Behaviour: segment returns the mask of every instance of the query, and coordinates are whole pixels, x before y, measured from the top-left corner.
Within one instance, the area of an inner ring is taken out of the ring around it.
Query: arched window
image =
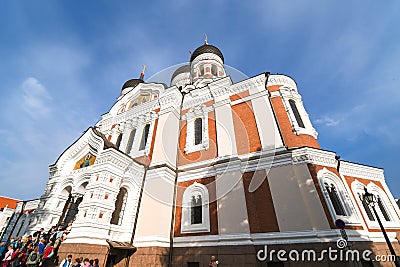
[[[131,152],[134,140],[134,138],[136,133],[136,129],[132,129],[130,133],[127,145],[126,152],[128,155]]]
[[[390,221],[390,217],[380,197],[378,196],[376,197],[378,206],[381,212],[384,217],[384,218],[386,221]]]
[[[213,65],[211,67],[211,73],[215,76],[217,76],[218,72],[217,71],[217,66]]]
[[[119,149],[121,142],[123,134],[121,132],[118,136],[116,143],[117,148]]]
[[[203,76],[204,74],[204,67],[205,66],[201,65],[199,67],[200,72],[200,76]]]
[[[327,190],[329,197],[330,200],[335,211],[336,215],[346,216],[347,215],[344,208],[335,186],[333,183],[328,184],[330,183],[325,182],[324,185],[326,190]]]
[[[321,169],[323,170],[318,171],[318,177],[319,185],[323,194],[326,204],[329,209],[331,216],[332,220],[340,219],[344,220],[348,223],[358,223],[359,219],[357,216],[356,207],[352,200],[352,195],[349,193],[351,192],[346,185],[346,182],[340,177],[336,173],[332,172],[325,168]]]
[[[141,150],[145,149],[147,142],[148,136],[149,134],[150,124],[146,124],[143,130],[142,138],[141,141],[140,145],[139,150]]]
[[[359,199],[360,197],[361,202],[366,214],[367,214],[368,219],[371,221],[375,221],[375,218],[372,212],[371,208],[364,197],[364,194],[358,193]]]
[[[196,118],[194,124],[194,134],[195,140],[194,144],[197,145],[202,143],[203,139],[203,127],[202,118]]]
[[[210,232],[209,211],[209,195],[207,187],[204,185],[196,182],[188,187],[183,194],[182,203],[181,233],[207,232]]]
[[[116,225],[121,225],[126,205],[127,199],[127,190],[124,188],[120,188],[120,190],[117,196],[117,199],[116,199],[114,212],[112,214],[110,223]]]
[[[397,227],[400,223],[400,219],[396,211],[395,202],[390,193],[388,192],[380,186],[371,181],[366,185],[357,180],[353,181],[351,186],[354,193],[357,197],[356,199],[358,202],[360,209],[365,221],[369,228],[374,228],[378,230],[379,226],[378,220],[379,218],[384,227]],[[371,193],[374,197],[373,202],[371,203],[365,199],[365,192]]]
[[[299,112],[297,108],[296,104],[294,100],[290,99],[289,102],[291,108],[296,120],[299,127],[304,128],[305,128],[304,124],[302,120]]]
[[[196,195],[198,196],[193,195],[192,197],[191,206],[191,224],[201,224],[202,222],[202,196],[200,195]]]

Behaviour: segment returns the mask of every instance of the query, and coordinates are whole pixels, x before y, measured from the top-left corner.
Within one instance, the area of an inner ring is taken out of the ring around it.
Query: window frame
[[[331,203],[336,216],[348,216],[342,199],[340,195],[341,192],[338,189],[336,183],[332,182],[331,180],[329,181],[325,178],[324,185],[325,189],[328,193],[328,197]],[[332,198],[336,198],[336,201],[338,206],[335,205],[335,200]]]
[[[383,214],[381,210],[378,206],[378,203],[375,203],[375,209],[384,227],[392,228],[390,227],[397,228],[400,223],[400,219],[396,211],[395,207],[386,191],[381,188],[373,182],[371,180],[367,186],[356,179],[351,186],[353,193],[356,197],[357,202],[359,206],[360,211],[364,218],[364,222],[368,225],[369,228],[380,229],[380,227],[372,208],[370,207],[371,212],[375,220],[370,220],[360,198],[359,199],[358,194],[365,195],[365,188],[367,188],[367,191],[378,197],[382,200],[382,203],[385,208],[388,215],[391,221],[386,221]]]
[[[186,115],[186,142],[185,146],[184,151],[187,154],[198,151],[203,150],[208,150],[209,146],[208,115],[208,111],[204,105],[195,109],[191,109]],[[196,145],[195,138],[195,121],[198,119],[202,119],[202,142]]]
[[[292,127],[293,131],[296,135],[305,134],[310,135],[317,139],[318,134],[312,125],[312,124],[306,111],[300,94],[294,89],[289,88],[285,86],[282,86],[279,91],[286,111]],[[305,127],[300,127],[297,120],[294,112],[291,107],[290,100],[294,101],[296,108],[301,119]]]
[[[210,232],[209,198],[209,194],[208,190],[206,186],[198,182],[194,182],[193,184],[186,188],[183,194],[182,201],[182,206],[181,229],[181,233],[191,233]],[[191,214],[192,210],[192,198],[197,196],[201,196],[202,202],[202,222],[200,223],[192,224],[191,218],[192,218]]]
[[[335,222],[338,218],[344,221],[349,225],[360,225],[360,219],[356,211],[356,207],[354,203],[353,199],[351,195],[351,191],[341,176],[339,177],[334,173],[330,171],[325,167],[319,171],[317,175],[320,188],[326,204],[327,204],[331,217]],[[330,198],[330,195],[325,187],[325,183],[332,184],[335,186],[337,193],[339,199],[344,211],[346,215],[337,215],[334,206]]]
[[[293,115],[297,124],[297,126],[304,129],[306,128],[303,120],[299,110],[297,106],[297,104],[295,100],[293,99],[289,99],[288,101]]]
[[[202,144],[203,140],[203,119],[199,117],[196,117],[194,121],[194,144],[195,146],[201,144]],[[199,123],[200,125],[200,126],[198,125]]]
[[[148,144],[148,140],[150,135],[150,131],[151,123],[149,122],[145,124],[144,125],[140,141],[138,149],[138,151],[142,151],[146,150],[146,148]],[[147,132],[146,130],[147,128]]]

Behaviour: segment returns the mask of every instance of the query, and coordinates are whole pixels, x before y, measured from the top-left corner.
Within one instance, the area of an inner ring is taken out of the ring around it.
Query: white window
[[[371,182],[366,186],[357,180],[352,183],[352,189],[359,205],[361,212],[364,216],[366,223],[371,227],[375,228],[379,228],[379,226],[374,209],[385,227],[398,227],[400,221],[398,216],[394,207],[395,203],[391,201],[386,192],[372,182]],[[365,188],[367,188],[367,191],[375,196],[375,200],[372,204],[367,202],[364,198],[365,192]]]
[[[181,232],[183,233],[210,232],[209,211],[209,196],[207,187],[202,184],[195,182],[184,191],[182,202],[182,209]]]
[[[350,190],[345,184],[340,177],[325,168],[318,172],[318,179],[321,190],[328,207],[333,220],[334,221],[339,218],[343,220],[348,224],[360,224],[360,221],[355,210],[354,202],[350,196]]]
[[[297,123],[298,127],[303,128],[305,128],[303,121],[299,112],[297,108],[296,103],[293,99],[290,99],[289,102],[291,109],[292,112],[294,116]]]
[[[208,113],[205,107],[201,107],[199,108],[190,110],[186,115],[187,121],[186,139],[185,152],[186,154],[201,150],[207,150],[209,147],[208,123]]]
[[[325,190],[326,190],[328,194],[328,198],[335,211],[336,215],[342,216],[346,216],[346,211],[345,211],[343,202],[336,187],[336,184],[331,182],[326,181],[324,184]]]
[[[137,157],[150,154],[150,152],[154,131],[155,122],[158,116],[155,112],[151,112],[150,114],[142,115],[132,119],[127,128],[126,132],[124,132],[126,139],[124,142],[125,146],[125,152],[132,157]]]
[[[305,109],[300,95],[296,91],[286,87],[282,87],[280,90],[281,96],[282,96],[284,105],[286,110],[294,132],[298,135],[302,134],[312,135],[316,139],[318,134],[312,125],[308,115]]]

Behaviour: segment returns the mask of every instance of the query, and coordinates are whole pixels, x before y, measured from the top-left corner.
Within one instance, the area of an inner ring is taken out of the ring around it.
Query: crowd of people
[[[67,237],[71,229],[72,224],[70,222],[66,227],[58,226],[53,226],[49,231],[45,232],[43,227],[33,234],[25,237],[16,237],[18,238],[11,237],[8,241],[0,243],[0,253],[1,267],[47,267],[51,266],[70,267],[98,267],[98,259],[92,260],[80,258],[75,259],[74,264],[72,261],[72,255],[68,255],[67,258],[63,259],[59,265],[58,251],[61,244]]]

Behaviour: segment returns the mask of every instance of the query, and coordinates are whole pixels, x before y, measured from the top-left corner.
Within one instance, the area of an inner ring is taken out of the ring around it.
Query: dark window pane
[[[204,66],[202,65],[199,67],[200,71],[200,76],[203,76],[204,74]]]
[[[214,65],[212,65],[211,69],[211,73],[215,76],[217,76],[217,67]]]
[[[290,105],[293,112],[296,120],[299,127],[304,128],[305,128],[305,127],[300,115],[295,102],[294,100],[289,100]]]
[[[202,134],[203,127],[202,124],[202,118],[197,118],[194,123],[195,137],[195,145],[201,144],[202,142],[203,137]]]
[[[116,145],[118,149],[119,149],[121,142],[123,134],[121,134],[123,133],[119,134],[118,139],[117,137]]]
[[[201,224],[202,222],[202,200],[201,196],[196,196],[198,197],[192,196],[191,205],[191,224]]]
[[[381,212],[384,217],[386,221],[390,221],[390,217],[389,216],[386,209],[385,208],[382,202],[381,198],[378,197],[377,200],[379,201],[377,201],[379,209],[381,210]]]
[[[143,150],[146,146],[149,132],[150,125],[148,124],[144,127],[142,137],[140,145],[139,150]]]
[[[131,130],[127,145],[126,152],[127,153],[129,154],[131,151],[133,144],[136,131],[136,129],[132,129],[132,132]]]
[[[330,200],[334,208],[336,214],[339,215],[345,216],[346,214],[344,208],[337,191],[334,185],[333,184],[329,186],[329,184],[325,183],[325,187],[328,192]]]
[[[370,221],[375,221],[375,219],[373,215],[370,207],[365,199],[364,200],[364,195],[359,194],[359,196],[362,202],[363,207]]]
[[[117,198],[115,202],[115,209],[111,217],[111,221],[110,222],[111,224],[120,225],[122,221],[123,215],[125,209],[127,198],[127,191],[125,188],[121,188],[117,196]]]

